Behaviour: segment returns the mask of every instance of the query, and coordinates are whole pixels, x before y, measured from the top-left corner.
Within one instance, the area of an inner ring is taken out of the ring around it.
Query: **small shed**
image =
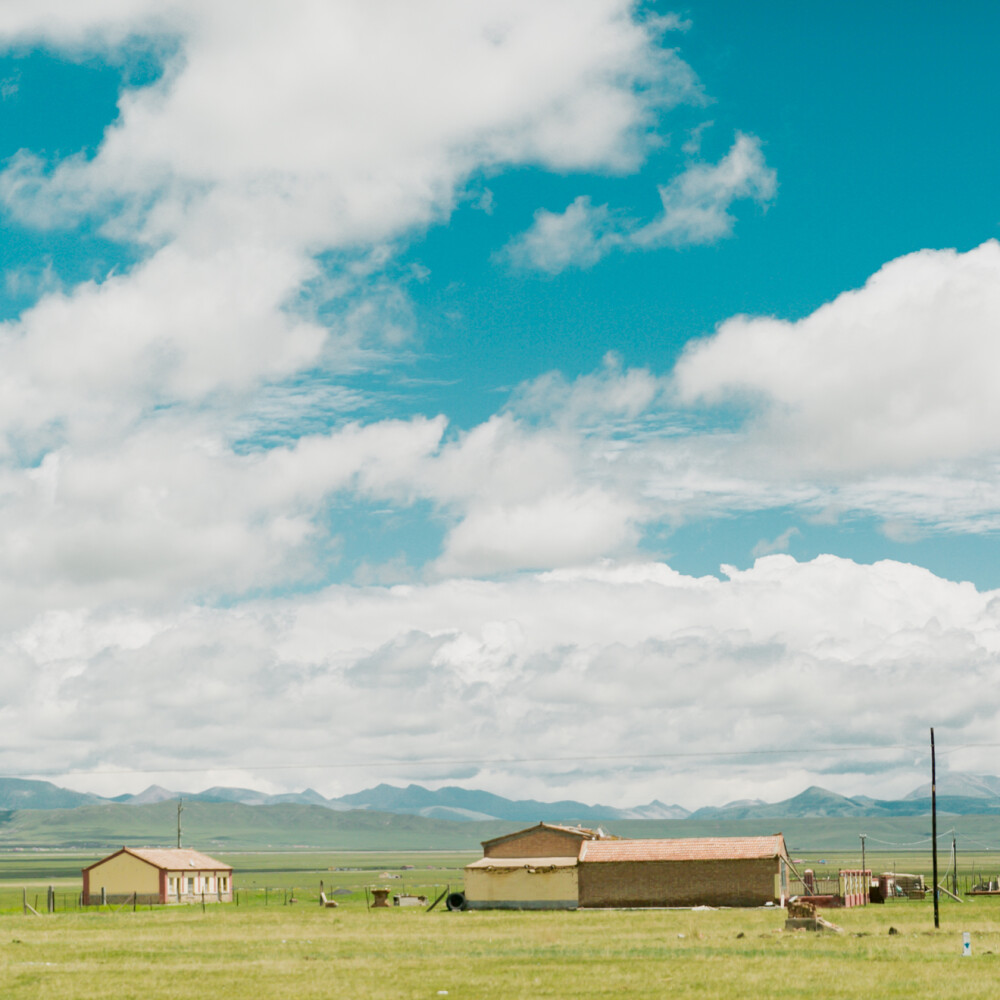
[[[788,873],[787,849],[782,834],[770,836],[727,838],[604,840],[586,842],[581,845],[578,870],[579,907],[756,906],[771,902],[783,904],[787,895]]]
[[[198,851],[189,849],[156,849],[123,847],[118,851],[83,869],[83,901],[85,905],[97,905],[104,901],[111,903],[135,902],[142,903],[227,902],[233,899],[232,868]]]

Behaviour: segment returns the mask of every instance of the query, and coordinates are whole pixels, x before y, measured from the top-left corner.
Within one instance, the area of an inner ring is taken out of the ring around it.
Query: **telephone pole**
[[[957,897],[958,893],[957,870],[957,836],[953,830],[952,845],[952,860],[953,864],[952,873],[952,886],[953,892]]]
[[[862,872],[866,871],[865,856],[865,846],[866,836],[868,836],[864,834],[860,834],[861,845],[862,855]]]
[[[177,809],[177,848],[180,849],[182,845],[182,829],[181,816],[183,809],[183,800],[179,797]]]
[[[934,921],[935,929],[939,928],[939,904],[938,871],[937,832],[936,801],[936,768],[934,734],[934,730],[931,726],[930,731],[931,761],[931,800],[932,822],[932,884],[934,912]]]

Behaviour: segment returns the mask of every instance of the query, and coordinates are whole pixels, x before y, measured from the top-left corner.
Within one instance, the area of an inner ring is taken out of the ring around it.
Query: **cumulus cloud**
[[[531,228],[511,242],[504,252],[515,265],[555,274],[570,267],[589,268],[614,250],[645,250],[710,243],[731,234],[735,219],[729,210],[734,201],[748,198],[764,205],[774,197],[777,184],[775,171],[766,165],[759,139],[739,133],[729,152],[716,164],[693,163],[659,190],[663,213],[643,225],[613,212],[607,205],[595,206],[586,195],[579,197],[562,213],[537,210]]]
[[[998,245],[963,254],[930,250],[890,263],[866,285],[798,322],[736,316],[687,352],[673,374],[628,368],[612,356],[593,374],[548,373],[517,389],[489,420],[452,430],[444,417],[358,421],[362,401],[337,376],[392,357],[414,325],[400,281],[390,273],[395,247],[443,219],[484,173],[512,165],[625,172],[642,163],[662,109],[700,96],[695,75],[660,38],[679,22],[642,18],[623,0],[290,3],[15,0],[0,6],[0,35],[9,46],[44,45],[73,57],[122,59],[139,43],[158,51],[164,73],[148,87],[126,87],[98,150],[53,163],[25,151],[0,174],[4,208],[25,225],[93,225],[135,249],[130,268],[72,288],[39,282],[37,303],[0,327],[0,655],[4,684],[2,769],[172,768],[197,759],[248,783],[269,778],[254,762],[302,764],[301,780],[337,792],[335,780],[307,769],[320,756],[348,755],[360,768],[339,790],[393,775],[365,771],[364,760],[398,757],[536,756],[611,755],[867,742],[921,742],[932,700],[938,725],[972,742],[996,730],[995,712],[968,693],[997,683],[998,599],[908,566],[770,556],[724,580],[686,578],[663,565],[631,561],[647,524],[769,506],[876,512],[890,523],[966,530],[1000,521],[995,395]],[[714,241],[730,233],[737,199],[767,203],[776,186],[757,139],[741,135],[720,162],[695,164],[661,188],[662,213],[639,223],[581,197],[564,213],[543,213],[511,252],[545,271],[593,265],[609,252]],[[556,764],[482,771],[498,791],[597,795],[612,800],[734,798],[754,758],[704,778],[682,763]],[[444,540],[398,587],[323,586],[344,542],[328,509],[333,499],[396,508],[425,504]],[[759,785],[762,794],[792,792],[827,768],[876,768],[890,758],[817,757]],[[735,403],[748,408],[746,425],[706,431],[701,413]],[[815,713],[815,689],[827,692],[829,712]],[[172,740],[150,737],[151,716]]]
[[[386,588],[332,587],[306,600],[272,600],[230,609],[191,609],[155,617],[80,615],[65,621],[44,620],[9,637],[7,654],[22,665],[20,683],[0,711],[7,739],[0,765],[9,770],[58,766],[176,768],[191,766],[343,792],[380,779],[448,778],[420,759],[618,757],[622,759],[477,766],[455,764],[454,770],[516,794],[598,796],[618,806],[658,798],[694,806],[741,796],[749,779],[768,797],[795,793],[812,781],[849,792],[903,793],[923,780],[923,764],[913,767],[932,722],[945,746],[994,740],[996,707],[975,695],[1000,681],[1000,601],[997,594],[938,579],[924,569],[886,561],[869,567],[829,556],[804,563],[776,554],[724,579],[686,577],[659,563],[606,563],[491,582],[454,580]],[[810,756],[755,756],[754,751],[811,747]],[[147,737],[150,712],[172,740],[161,744]],[[349,772],[308,769],[317,759],[358,766]],[[389,757],[415,764],[374,771],[364,763]],[[270,763],[302,767],[282,777],[252,767]],[[61,742],[37,739],[39,712]],[[972,751],[967,766],[989,769],[986,751]],[[95,711],[114,719],[113,725],[93,733]],[[304,752],[288,745],[282,734],[293,728]],[[825,752],[823,748],[855,745],[858,751]],[[911,744],[916,750],[869,749]],[[733,758],[689,757],[722,752]]]
[[[783,453],[796,466],[818,472],[913,472],[943,461],[960,461],[996,452],[1000,445],[1000,404],[992,378],[1000,363],[1000,344],[995,334],[1000,318],[1000,244],[992,240],[964,254],[951,250],[923,250],[887,263],[858,290],[848,291],[796,323],[768,317],[737,316],[723,323],[714,335],[690,345],[675,370],[676,383],[682,403],[742,402],[751,410],[752,442],[771,449],[776,462]]]
[[[24,149],[0,172],[0,197],[9,216],[37,228],[85,223],[134,248],[133,266],[71,288],[39,286],[37,303],[0,327],[0,561],[13,617],[52,603],[139,601],[202,593],[235,593],[311,579],[319,561],[336,561],[338,539],[322,513],[335,493],[405,505],[424,497],[445,512],[457,534],[447,551],[454,564],[490,571],[474,526],[498,518],[519,526],[518,558],[494,546],[495,566],[541,565],[527,550],[554,497],[572,497],[585,524],[591,510],[610,531],[607,544],[584,543],[581,553],[607,552],[634,538],[628,503],[601,486],[573,482],[574,459],[550,461],[562,442],[552,434],[494,433],[517,422],[504,416],[443,447],[443,419],[344,426],[360,399],[335,382],[344,373],[387,363],[413,329],[404,281],[390,271],[395,247],[449,214],[474,178],[512,163],[564,170],[628,171],[643,161],[662,111],[699,94],[696,76],[662,37],[684,26],[675,18],[642,17],[623,0],[377,2],[294,3],[113,0],[85,4],[45,0],[2,5],[0,43],[11,49],[38,44],[72,58],[122,61],[139,49],[157,58],[163,71],[151,84],[123,84],[117,111],[96,151],[51,161]],[[491,500],[472,480],[490,463]],[[526,444],[518,456],[504,438]],[[526,486],[511,487],[527,469]]]
[[[103,202],[133,205],[139,232],[149,239],[183,236],[202,245],[249,235],[307,247],[379,241],[447,214],[461,180],[479,166],[527,162],[561,169],[630,168],[642,159],[655,111],[685,98],[698,84],[677,54],[658,43],[664,24],[636,19],[629,4],[614,0],[464,3],[446,0],[417,5],[402,2],[314,4],[216,3],[138,1],[74,7],[65,20],[19,4],[0,21],[0,33],[15,41],[39,34],[55,45],[112,44],[129,34],[174,36],[177,46],[157,84],[123,92],[118,120],[109,128],[96,158],[66,160],[54,169],[25,156],[6,172],[4,193],[10,205],[27,213],[84,211]]]

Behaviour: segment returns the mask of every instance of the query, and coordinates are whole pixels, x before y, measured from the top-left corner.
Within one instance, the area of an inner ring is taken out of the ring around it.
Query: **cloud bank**
[[[723,580],[682,576],[660,563],[601,564],[498,581],[454,580],[386,588],[332,587],[306,600],[255,602],[236,609],[196,609],[159,618],[89,615],[43,619],[9,639],[6,662],[19,664],[14,692],[0,714],[9,737],[2,766],[60,767],[68,752],[81,768],[111,769],[124,765],[170,770],[183,744],[186,764],[211,768],[211,776],[242,774],[260,785],[275,777],[252,764],[298,764],[309,783],[330,791],[353,789],[364,781],[468,775],[502,790],[536,795],[579,794],[622,805],[657,798],[694,804],[736,798],[750,771],[760,765],[753,752],[782,746],[816,751],[767,757],[768,779],[755,778],[762,797],[793,794],[811,780],[847,792],[878,788],[887,794],[906,791],[922,777],[928,703],[933,702],[938,727],[960,729],[966,742],[993,740],[999,719],[990,699],[969,697],[1000,682],[1000,598],[904,564],[885,562],[866,567],[828,555],[804,564],[777,554]],[[429,769],[420,760],[588,756],[626,758]],[[989,769],[989,750],[967,751],[967,765]],[[364,762],[389,758],[419,763],[372,770]],[[149,739],[150,718],[170,740]],[[109,722],[95,735],[91,721],[96,713]],[[825,754],[825,746],[862,748]],[[58,744],[41,734],[59,732]]]

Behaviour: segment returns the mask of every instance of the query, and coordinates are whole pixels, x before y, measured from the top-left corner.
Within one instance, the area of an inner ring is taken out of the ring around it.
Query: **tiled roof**
[[[232,870],[231,867],[198,851],[190,849],[153,849],[127,847],[117,853],[129,853],[151,864],[158,869],[179,870]],[[109,858],[105,858],[88,867],[92,868]]]
[[[489,869],[493,868],[502,869],[530,868],[534,869],[554,867],[575,867],[578,863],[576,857],[560,857],[506,858],[486,857],[465,866],[466,868],[483,869]]]
[[[636,861],[666,861],[763,859],[787,855],[783,835],[725,838],[692,838],[663,840],[651,839],[589,841],[581,844],[580,863]]]

